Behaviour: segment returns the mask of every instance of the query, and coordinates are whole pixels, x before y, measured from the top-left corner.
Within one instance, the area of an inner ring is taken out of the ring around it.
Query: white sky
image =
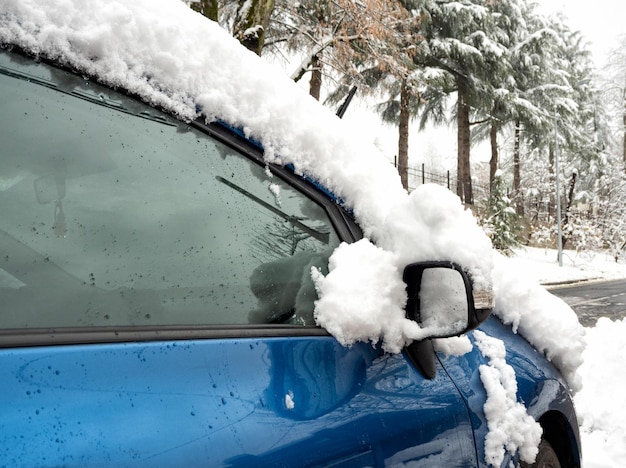
[[[608,51],[617,46],[618,36],[623,35],[626,31],[624,23],[624,13],[626,12],[624,0],[595,0],[591,2],[587,0],[535,0],[544,12],[549,13],[563,12],[567,19],[567,23],[572,29],[581,31],[588,40],[597,66],[601,67],[605,64]]]

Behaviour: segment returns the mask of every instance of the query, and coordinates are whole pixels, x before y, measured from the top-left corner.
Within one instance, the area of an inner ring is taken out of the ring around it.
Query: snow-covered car
[[[518,463],[581,466],[581,448],[570,390],[576,386],[576,360],[561,341],[576,342],[577,327],[550,329],[551,321],[535,311],[534,289],[503,288],[488,239],[456,197],[441,187],[425,186],[407,195],[393,169],[366,139],[209,21],[176,0],[50,0],[8,0],[0,4],[0,418],[0,466],[507,466]],[[550,312],[560,324],[572,319],[555,309]],[[558,338],[546,343],[544,329]]]

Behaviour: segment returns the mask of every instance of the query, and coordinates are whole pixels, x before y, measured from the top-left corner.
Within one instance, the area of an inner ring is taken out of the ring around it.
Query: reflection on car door
[[[347,349],[328,336],[310,337],[226,339],[4,349],[0,351],[3,413],[0,417],[0,458],[11,465],[127,464],[131,462],[145,465],[276,466],[378,466],[413,462],[420,466],[476,466],[475,447],[467,410],[452,381],[440,366],[434,380],[424,379],[402,355],[387,355],[365,343]]]

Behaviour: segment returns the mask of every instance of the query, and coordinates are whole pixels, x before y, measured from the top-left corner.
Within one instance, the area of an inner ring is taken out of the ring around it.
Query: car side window
[[[311,266],[324,268],[339,240],[323,207],[260,165],[208,135],[117,92],[61,70],[6,52],[0,52],[0,281],[0,329],[125,326],[218,325],[261,323],[313,324],[313,305],[316,295],[310,275]]]

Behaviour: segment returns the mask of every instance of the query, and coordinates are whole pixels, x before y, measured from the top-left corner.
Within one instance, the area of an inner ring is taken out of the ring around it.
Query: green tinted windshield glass
[[[324,267],[338,240],[323,208],[258,164],[199,131],[126,96],[76,76],[17,55],[0,53],[0,329],[20,328],[278,323],[313,324],[313,302],[317,297],[309,274],[312,266]]]

